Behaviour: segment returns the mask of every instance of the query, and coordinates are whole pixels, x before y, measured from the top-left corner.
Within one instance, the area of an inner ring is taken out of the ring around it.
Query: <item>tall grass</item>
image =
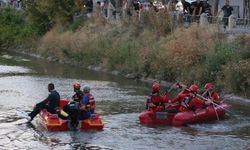
[[[232,48],[234,51],[231,57],[235,59],[229,59],[229,61],[224,65],[223,65],[219,76],[217,76],[217,82],[225,91],[239,93],[247,97],[250,97],[250,46],[249,39],[250,41],[250,36],[246,36],[245,35],[238,37],[236,40],[229,44]]]
[[[37,50],[44,55],[58,61],[69,61],[86,66],[92,65],[97,66],[101,66],[110,70],[117,70],[124,74],[130,73],[139,74],[143,77],[148,78],[155,78],[169,81],[186,80],[190,83],[195,83],[202,85],[206,82],[216,82],[217,86],[229,92],[235,92],[249,96],[249,64],[249,46],[249,42],[250,37],[246,36],[238,38],[230,44],[223,35],[213,32],[198,26],[192,26],[188,29],[180,27],[173,32],[171,28],[172,21],[168,14],[161,12],[157,14],[154,12],[146,12],[141,15],[142,22],[132,17],[117,24],[109,23],[99,16],[95,19],[85,22],[77,30],[61,32],[60,27],[55,27],[49,32],[41,38],[37,45]]]

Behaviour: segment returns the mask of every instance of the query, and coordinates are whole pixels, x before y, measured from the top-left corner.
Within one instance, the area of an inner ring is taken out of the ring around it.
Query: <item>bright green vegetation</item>
[[[17,46],[21,44],[25,44],[22,42],[24,42],[34,35],[36,32],[34,28],[32,26],[26,19],[27,19],[24,14],[23,12],[14,10],[9,8],[5,9],[0,9],[0,26],[1,24],[0,31],[0,47],[2,48],[6,48],[13,45]]]

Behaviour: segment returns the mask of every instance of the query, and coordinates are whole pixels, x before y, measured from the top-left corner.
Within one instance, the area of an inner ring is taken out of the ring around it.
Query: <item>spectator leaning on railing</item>
[[[181,1],[183,8],[183,14],[190,14],[190,5],[191,7],[190,3],[186,2],[185,0],[181,0]]]
[[[140,4],[139,0],[133,0],[133,6],[135,11],[137,15],[137,17],[139,17],[140,5]]]
[[[192,15],[195,20],[198,21],[199,21],[199,18],[202,12],[202,8],[203,6],[201,1],[199,0],[194,1],[196,2],[191,3],[190,8],[190,15]]]
[[[176,10],[176,8],[177,0],[170,0],[167,5],[167,11],[170,12],[175,12]]]
[[[93,9],[93,0],[87,0],[86,2],[86,6],[85,4],[87,11],[87,13],[92,13]]]
[[[196,2],[191,3],[190,9],[190,13],[191,15],[200,16],[201,15],[202,7],[202,2],[199,0],[194,1]]]
[[[207,0],[203,1],[202,5],[202,9],[201,13],[205,13],[209,16],[213,16],[212,15],[211,7],[212,9],[211,5],[207,2]]]

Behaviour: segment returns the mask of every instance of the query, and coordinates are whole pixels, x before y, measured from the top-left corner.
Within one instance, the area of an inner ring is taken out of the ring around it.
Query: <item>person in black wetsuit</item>
[[[38,114],[39,114],[42,109],[46,109],[49,112],[53,114],[56,114],[57,112],[58,107],[59,109],[60,100],[60,96],[58,92],[56,91],[53,83],[49,83],[48,86],[48,90],[50,93],[47,98],[39,103],[36,104],[32,112],[28,114],[30,118],[29,121],[32,121],[34,117]]]

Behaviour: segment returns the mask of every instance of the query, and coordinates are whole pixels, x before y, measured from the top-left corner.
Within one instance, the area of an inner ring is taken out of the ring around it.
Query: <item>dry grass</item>
[[[238,63],[232,63],[225,65],[222,69],[222,73],[218,79],[217,81],[221,87],[228,92],[235,92],[245,96],[248,97],[250,96],[250,59],[246,59],[248,60],[242,60]]]
[[[76,32],[68,32],[59,33],[58,29],[55,28],[46,34],[40,41],[40,50],[52,56],[57,57],[60,61],[68,57],[73,57],[78,61],[81,59],[74,55],[82,56],[86,64],[92,64],[99,65],[113,69],[117,69],[124,72],[139,71],[148,76],[156,77],[160,74],[161,78],[165,78],[167,76],[163,73],[170,70],[178,75],[182,68],[190,69],[192,66],[200,61],[213,44],[215,39],[212,38],[213,34],[200,27],[193,27],[189,29],[185,29],[181,28],[176,31],[174,35],[169,34],[169,36],[164,35],[160,36],[156,33],[162,31],[160,23],[155,25],[148,23],[145,26],[155,26],[153,30],[148,30],[147,27],[142,30],[138,28],[140,26],[139,22],[134,20],[130,25],[128,29],[124,29],[124,26],[114,25],[112,27],[107,24],[104,26],[92,21],[88,25],[81,28]],[[149,14],[150,18],[156,14]],[[155,18],[156,22],[160,22],[158,18]]]
[[[213,45],[215,41],[212,37],[213,34],[208,32],[205,28],[195,27],[191,27],[189,30],[181,28],[177,30],[174,36],[174,39],[165,44],[166,53],[167,57],[172,58],[172,60],[168,64],[174,67],[179,67],[184,68],[189,67],[196,63],[198,63],[209,50]]]
[[[39,51],[50,57],[54,57],[58,60],[63,61],[69,59],[78,62],[85,66],[90,65],[102,66],[111,70],[117,70],[125,74],[130,73],[140,74],[144,77],[150,77],[169,81],[180,80],[187,80],[191,83],[203,84],[205,82],[214,82],[217,78],[217,85],[228,90],[237,91],[245,91],[244,94],[248,96],[249,86],[249,68],[250,63],[249,60],[236,63],[240,55],[248,56],[249,52],[249,42],[247,42],[249,37],[245,37],[237,40],[238,45],[241,45],[239,52],[235,50],[235,46],[230,45],[230,43],[218,44],[224,37],[217,33],[209,31],[205,28],[194,26],[187,29],[179,28],[172,33],[162,26],[167,24],[161,24],[158,18],[152,17],[156,14],[147,14],[148,18],[156,20],[143,24],[132,18],[130,20],[123,20],[122,24],[110,24],[100,21],[91,21],[86,24],[75,32],[66,31],[61,33],[59,29],[55,28],[46,34],[39,42]],[[236,75],[234,72],[238,72]],[[237,55],[237,60],[235,56]]]

